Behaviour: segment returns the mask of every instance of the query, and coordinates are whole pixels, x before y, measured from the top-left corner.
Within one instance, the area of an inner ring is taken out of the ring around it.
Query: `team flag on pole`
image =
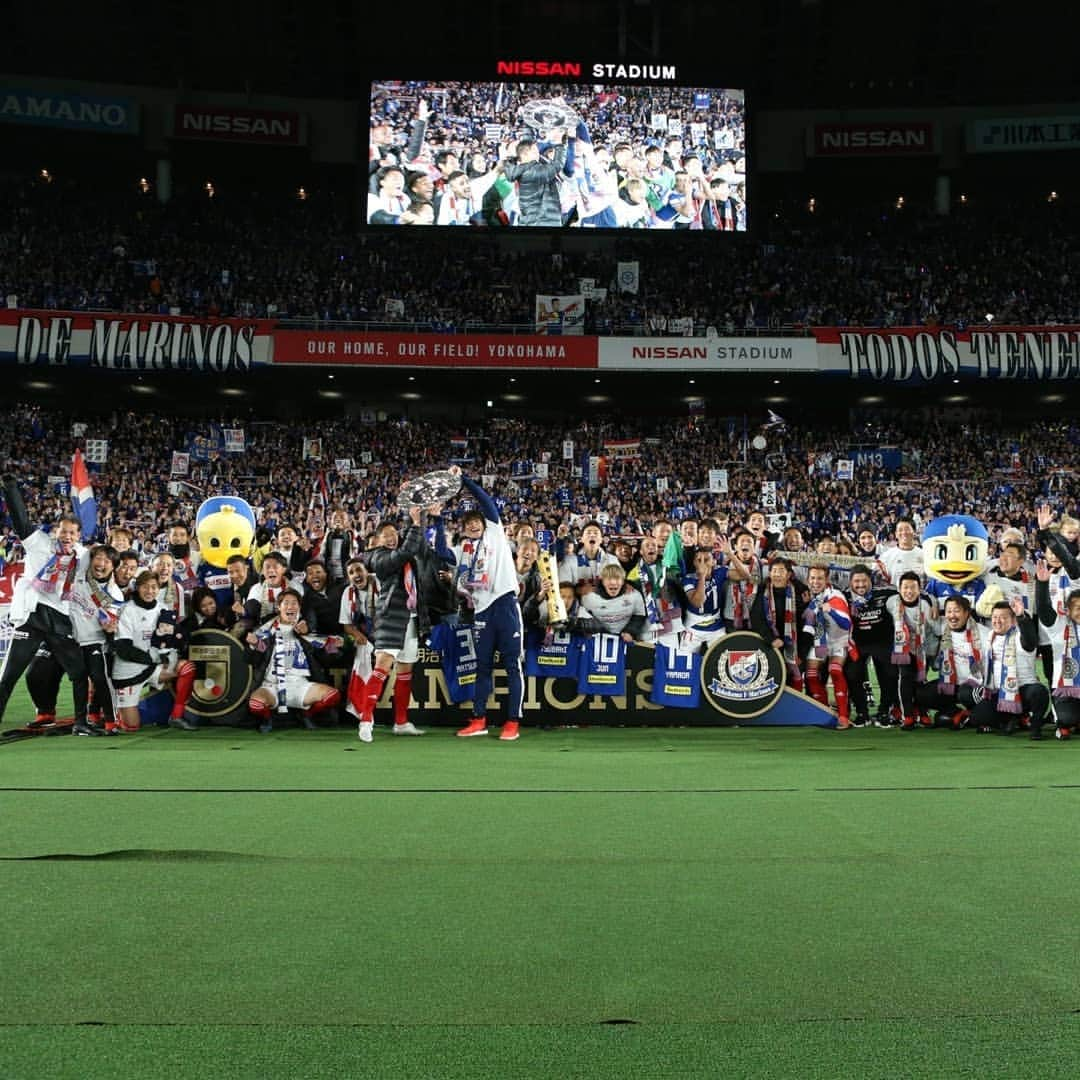
[[[70,494],[74,512],[80,519],[83,539],[87,540],[93,537],[97,528],[97,504],[81,450],[76,449],[73,459]]]

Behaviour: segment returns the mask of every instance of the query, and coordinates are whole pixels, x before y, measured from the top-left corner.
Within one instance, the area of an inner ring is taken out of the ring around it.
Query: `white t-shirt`
[[[909,550],[905,550],[898,547],[888,548],[881,552],[879,559],[887,574],[891,586],[897,589],[901,574],[910,571],[915,571],[919,576],[921,582],[925,584],[924,558],[922,548],[917,546]]]
[[[61,557],[54,580],[41,588],[35,586],[38,576],[56,552],[56,541],[49,533],[38,530],[22,541],[25,556],[24,571],[14,589],[9,617],[14,626],[22,625],[39,604],[52,607],[65,616],[70,615],[70,601],[63,599],[63,588],[74,560],[74,574],[72,582],[85,572],[88,561],[88,549],[75,543],[70,555]]]
[[[482,612],[496,600],[507,593],[515,597],[519,588],[514,556],[501,524],[486,519],[483,535],[477,541],[465,539],[453,549],[457,562],[459,587],[472,597],[475,611]]]

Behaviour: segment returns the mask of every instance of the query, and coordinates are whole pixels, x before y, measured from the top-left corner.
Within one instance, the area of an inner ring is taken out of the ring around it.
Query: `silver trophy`
[[[462,487],[461,477],[452,473],[448,470],[436,470],[406,481],[401,485],[397,498],[397,505],[405,510],[415,507],[425,508],[434,504],[443,504],[456,496]]]
[[[554,99],[535,99],[520,107],[518,115],[521,122],[539,134],[544,135],[553,128],[562,128],[572,133],[576,128],[580,120],[578,113],[559,97]]]

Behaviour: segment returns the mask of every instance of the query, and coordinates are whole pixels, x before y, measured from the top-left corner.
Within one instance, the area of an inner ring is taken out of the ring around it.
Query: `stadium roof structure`
[[[394,16],[393,32],[367,0],[338,0],[313,4],[287,0],[212,5],[169,0],[150,6],[104,0],[94,5],[19,5],[8,7],[0,43],[0,70],[9,74],[180,87],[185,89],[303,97],[360,98],[372,63],[397,55],[414,65],[428,58],[472,63],[507,56],[560,56],[582,50],[611,59],[673,59],[696,67],[706,61],[726,85],[751,87],[758,107],[878,107],[1066,101],[1075,98],[1071,37],[1060,24],[1064,6],[1035,2],[1022,10],[998,0],[943,4],[935,0],[912,0],[894,11],[851,0],[695,0],[677,5],[658,0],[532,0],[477,0],[463,8],[419,0]],[[1024,34],[1025,48],[1014,48],[1017,32]]]

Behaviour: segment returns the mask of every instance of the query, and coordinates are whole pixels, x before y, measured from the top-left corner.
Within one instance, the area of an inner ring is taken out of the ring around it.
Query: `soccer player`
[[[540,145],[532,138],[523,138],[517,141],[517,162],[511,162],[504,158],[497,163],[496,170],[504,175],[506,179],[517,184],[519,211],[519,223],[523,226],[543,226],[558,227],[562,226],[561,205],[558,178],[566,161],[567,150],[563,128],[552,128],[547,135],[548,141],[555,146],[551,160],[541,158]]]
[[[582,530],[580,546],[576,553],[560,559],[558,565],[559,580],[574,583],[580,597],[596,588],[603,567],[610,564],[619,564],[616,556],[604,550],[601,546],[603,535],[602,528],[597,521],[589,521]]]
[[[278,616],[248,634],[245,640],[252,650],[255,682],[259,684],[249,699],[248,708],[257,721],[260,733],[271,733],[274,713],[286,713],[290,709],[302,710],[305,727],[315,729],[313,717],[337,707],[341,699],[340,692],[328,682],[315,650],[333,654],[341,644],[340,637],[303,634],[300,629],[301,595],[288,587],[277,597]]]
[[[828,706],[827,681],[831,678],[838,716],[837,730],[846,730],[851,727],[849,692],[843,666],[850,649],[851,611],[844,595],[829,584],[829,569],[826,563],[814,563],[810,569],[807,582],[811,597],[805,612],[804,630],[813,637],[813,645],[806,662],[806,682],[810,695],[821,704]]]
[[[581,602],[583,610],[603,625],[603,632],[621,637],[628,644],[641,638],[647,626],[644,602],[640,593],[633,589],[626,589],[626,573],[619,564],[607,564],[600,572],[600,588],[585,595]]]
[[[376,545],[366,556],[368,567],[377,580],[375,628],[375,665],[365,688],[364,702],[358,729],[359,739],[366,743],[373,741],[374,712],[391,672],[396,669],[393,703],[395,735],[423,735],[423,731],[415,727],[408,718],[413,666],[418,658],[420,641],[427,628],[427,609],[421,560],[432,552],[421,526],[421,508],[413,507],[409,510],[410,524],[402,538],[393,524],[384,524],[376,535]],[[441,513],[441,506],[431,506],[428,512],[437,518]]]
[[[303,632],[310,632],[319,635],[334,634],[340,626],[340,613],[341,589],[329,584],[325,562],[320,558],[312,558],[305,567],[305,586],[302,603],[302,618]]]
[[[498,508],[488,494],[474,481],[463,475],[459,466],[453,465],[449,472],[461,477],[463,485],[476,499],[480,509],[467,512],[462,519],[462,541],[457,556],[459,578],[473,600],[477,668],[472,718],[469,724],[456,733],[460,737],[487,735],[486,705],[492,689],[494,654],[499,651],[508,679],[507,716],[499,736],[502,741],[517,741],[523,709],[524,687],[522,660],[524,632],[521,611],[517,601],[518,583],[513,554],[503,528]]]
[[[370,640],[372,636],[371,617],[373,604],[367,569],[361,558],[351,558],[346,565],[348,583],[342,592],[339,613],[339,621],[345,636],[353,642],[355,652],[347,689],[348,712],[355,716],[359,723],[363,714],[367,682],[372,672],[373,647]]]
[[[718,566],[711,548],[696,548],[693,555],[692,569],[683,582],[685,592],[686,606],[683,617],[684,626],[683,645],[688,651],[703,651],[713,640],[727,633],[723,613],[728,575],[727,567]]]
[[[914,571],[919,575],[921,584],[926,581],[922,548],[916,545],[916,532],[914,524],[910,518],[901,518],[896,522],[895,533],[897,543],[895,547],[885,549],[880,556],[880,561],[888,576],[889,583],[896,588],[902,574],[907,571]]]
[[[287,575],[288,571],[288,564],[285,557],[276,552],[270,552],[262,561],[263,580],[250,587],[244,606],[244,617],[252,628],[259,625],[273,616],[277,609],[277,602],[285,588],[292,588],[302,596],[302,586],[290,585]]]
[[[189,661],[180,659],[175,624],[162,618],[173,613],[160,602],[160,577],[152,570],[140,572],[136,580],[133,596],[121,612],[112,647],[112,675],[119,731],[138,732],[141,723],[138,705],[146,685],[162,690],[168,682],[174,682],[175,697],[170,719],[181,727],[185,709],[194,685],[195,665]]]

